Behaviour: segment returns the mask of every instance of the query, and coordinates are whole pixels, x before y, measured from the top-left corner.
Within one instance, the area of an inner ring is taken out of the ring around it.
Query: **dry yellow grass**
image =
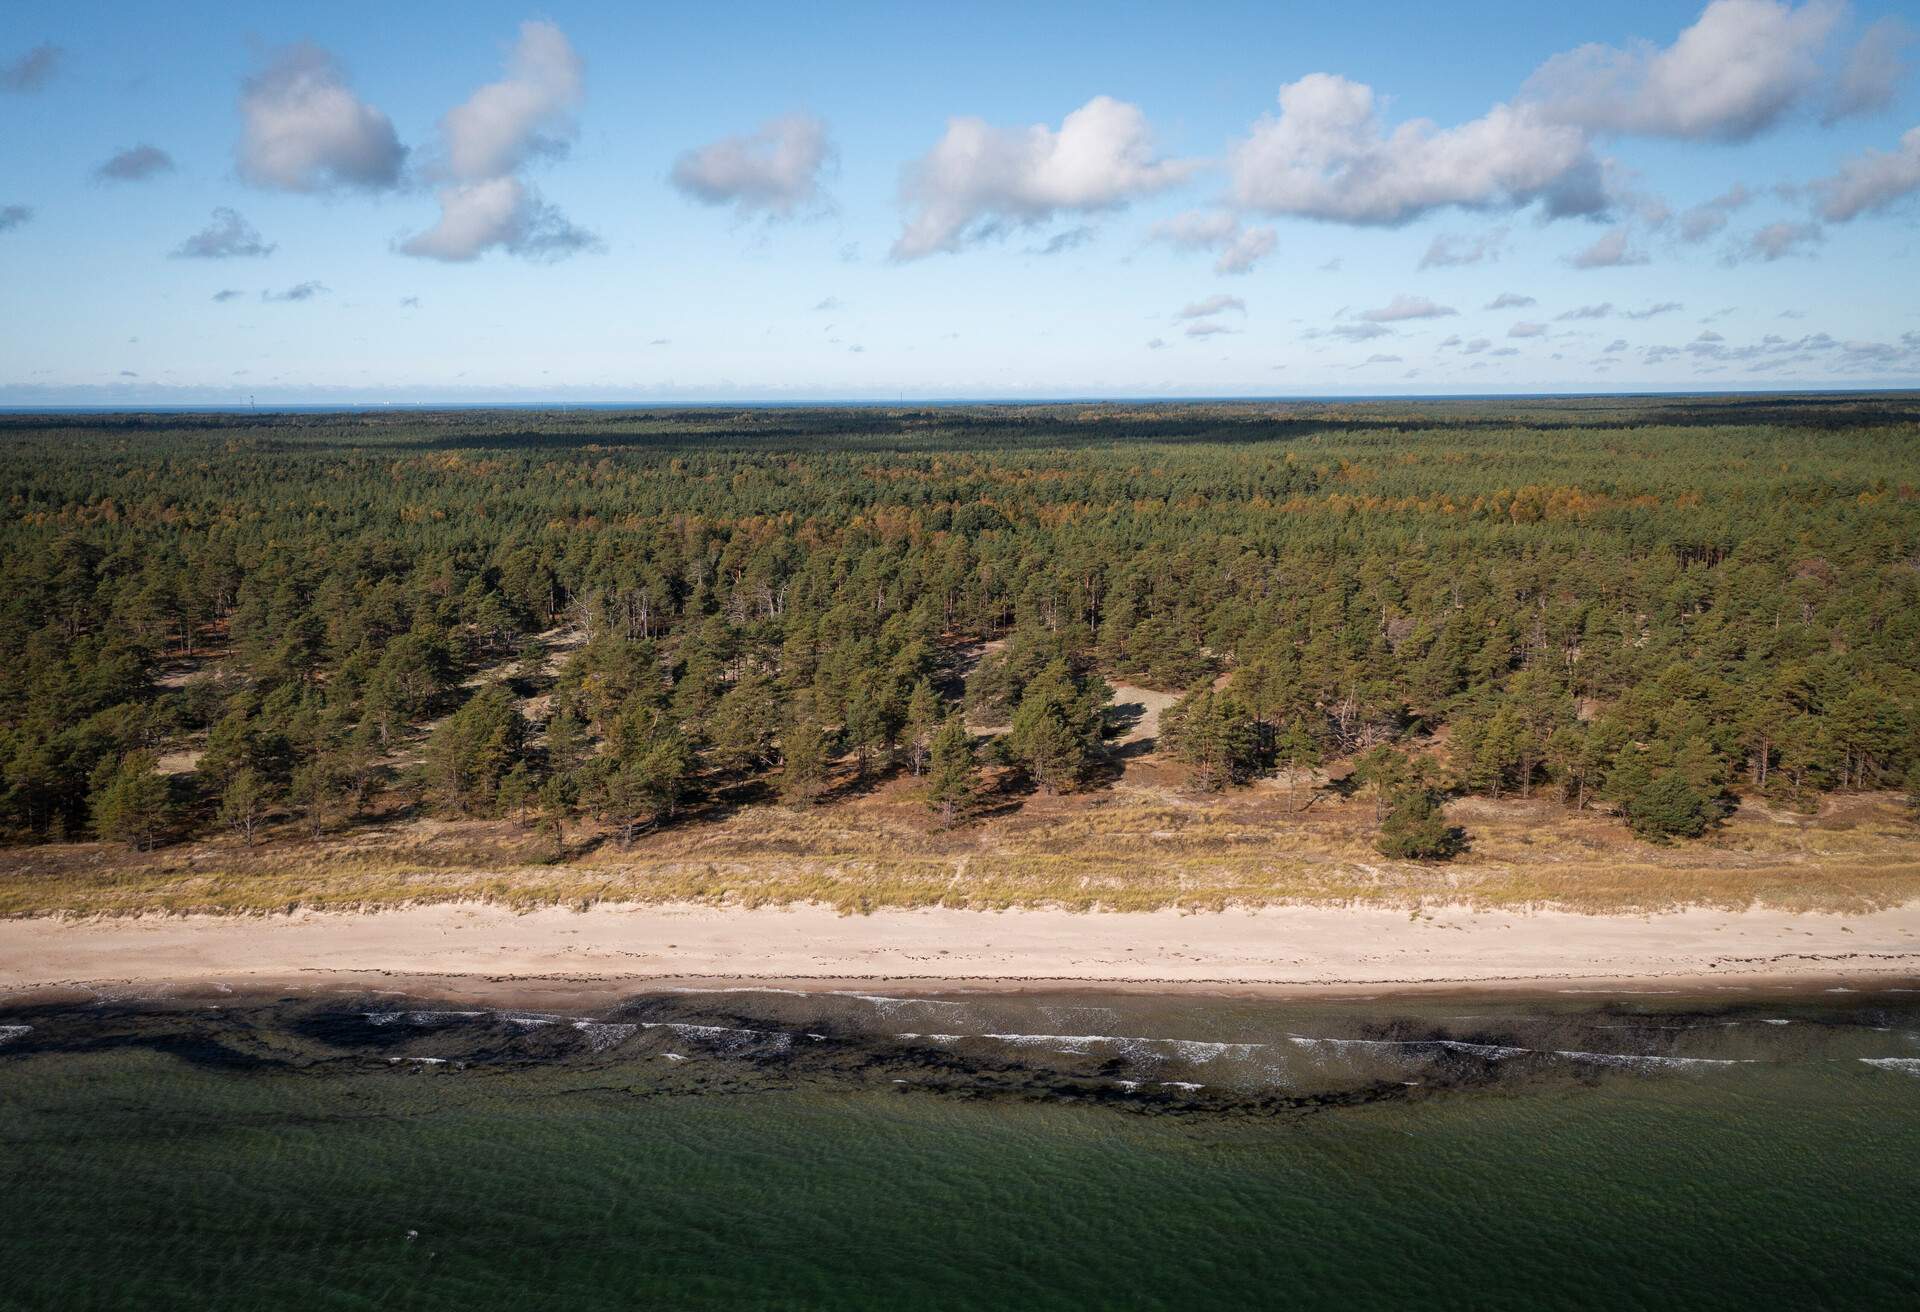
[[[420,822],[372,825],[315,843],[287,833],[252,849],[219,839],[139,855],[101,844],[60,845],[0,852],[0,915],[277,912],[297,908],[372,908],[469,899],[517,907],[687,900],[752,906],[815,900],[850,912],[916,906],[988,909],[1043,905],[1085,910],[1218,909],[1233,905],[1305,903],[1410,907],[1436,903],[1640,913],[1683,905],[1860,911],[1920,899],[1920,831],[1891,796],[1843,799],[1818,818],[1795,818],[1746,808],[1704,842],[1664,847],[1640,843],[1606,817],[1569,815],[1551,804],[1467,802],[1453,809],[1474,840],[1468,856],[1440,866],[1386,860],[1372,849],[1372,808],[1362,803],[1320,803],[1303,816],[1289,813],[1284,795],[1261,789],[1200,802],[1130,773],[1130,781],[1111,791],[1071,798],[1031,800],[1015,812],[945,833],[931,828],[905,780],[857,801],[803,811],[754,806],[717,821],[682,823],[620,851],[610,846],[554,863],[543,841],[512,824]]]

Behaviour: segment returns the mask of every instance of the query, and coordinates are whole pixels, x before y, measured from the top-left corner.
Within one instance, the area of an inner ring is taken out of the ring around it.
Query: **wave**
[[[1904,1057],[1881,1057],[1879,1058],[1859,1058],[1862,1063],[1878,1068],[1920,1078],[1920,1058]]]
[[[598,1053],[615,1047],[639,1031],[639,1025],[586,1021],[574,1021],[574,1028],[585,1036],[592,1051]]]
[[[723,1053],[732,1053],[749,1047],[770,1044],[774,1051],[787,1051],[791,1046],[793,1036],[785,1032],[736,1027],[704,1025],[681,1022],[641,1022],[642,1027],[649,1029],[666,1028],[682,1038],[699,1040],[719,1049]]]
[[[1090,1055],[1088,1048],[1113,1047],[1133,1056],[1160,1060],[1164,1055],[1156,1049],[1170,1049],[1173,1055],[1195,1064],[1203,1064],[1224,1056],[1243,1058],[1269,1045],[1256,1042],[1223,1042],[1182,1039],[1100,1035],[1062,1035],[1007,1033],[988,1033],[974,1037],[1027,1046],[1046,1046],[1071,1055]]]
[[[423,1026],[446,1024],[454,1021],[488,1015],[486,1011],[392,1011],[362,1013],[371,1025],[383,1026],[401,1022]]]
[[[1517,1046],[1477,1043],[1461,1040],[1441,1038],[1400,1040],[1377,1040],[1297,1036],[1289,1036],[1289,1042],[1302,1047],[1330,1046],[1337,1049],[1349,1047],[1399,1049],[1433,1047],[1462,1052],[1495,1060],[1528,1054],[1535,1050]]]
[[[30,1032],[33,1027],[28,1025],[0,1025],[0,1046],[19,1038]]]
[[[1678,1068],[1701,1067],[1721,1067],[1755,1063],[1750,1059],[1720,1059],[1556,1050],[1546,1055],[1604,1065],[1633,1068],[1654,1067]]]
[[[918,1005],[938,1007],[957,1008],[964,1006],[963,1002],[926,998],[903,998],[846,991],[828,991],[827,996],[843,997],[867,1002],[888,1013],[901,1007]]]

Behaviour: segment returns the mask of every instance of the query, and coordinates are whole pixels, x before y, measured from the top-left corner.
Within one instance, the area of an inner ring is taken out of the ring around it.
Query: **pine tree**
[[[1634,832],[1652,841],[1663,842],[1675,837],[1697,837],[1704,833],[1711,819],[1710,804],[1691,786],[1680,770],[1669,770],[1638,790],[1626,805],[1625,814]]]
[[[944,826],[951,826],[971,808],[976,796],[976,759],[973,739],[958,714],[948,718],[934,735],[930,746],[926,788],[927,805]]]
[[[259,829],[264,823],[271,798],[269,788],[261,777],[251,766],[240,768],[229,780],[221,796],[218,812],[220,820],[240,836],[246,846],[253,846]]]
[[[1377,846],[1384,855],[1400,859],[1425,860],[1446,860],[1457,854],[1465,845],[1466,836],[1463,829],[1449,825],[1435,795],[1426,788],[1416,788],[1401,793],[1395,800],[1382,824]]]
[[[942,703],[930,680],[921,679],[914,687],[908,701],[903,732],[912,771],[918,777],[927,767],[934,737],[945,727],[942,715]]]
[[[154,847],[172,819],[171,789],[168,780],[157,771],[155,758],[148,752],[132,751],[115,762],[103,763],[89,799],[95,827],[104,839],[126,843],[137,851]]]
[[[1079,783],[1093,762],[1098,751],[1108,689],[1104,683],[1075,681],[1064,660],[1056,660],[1027,685],[1013,719],[1006,746],[1014,759],[1022,765],[1044,793],[1064,792]]]
[[[1216,693],[1208,683],[1200,683],[1161,716],[1160,745],[1189,767],[1191,787],[1200,792],[1216,792],[1252,776],[1258,742],[1251,716],[1231,694]]]
[[[789,804],[807,805],[817,800],[826,787],[831,748],[829,736],[818,715],[813,697],[805,696],[782,732],[780,746],[784,767],[780,781],[781,795]]]
[[[1287,775],[1289,802],[1289,810],[1297,812],[1302,809],[1300,785],[1303,777],[1320,764],[1322,757],[1319,743],[1298,720],[1289,720],[1276,732],[1273,750],[1275,767]]]
[[[475,693],[461,708],[436,727],[427,745],[426,772],[429,789],[437,802],[451,812],[461,815],[487,815],[496,810],[500,783],[522,759],[527,728],[509,691],[501,684],[492,684]]]
[[[773,685],[758,671],[749,671],[741,676],[718,700],[708,730],[709,753],[713,763],[728,773],[746,774],[763,769],[772,758],[778,720]]]

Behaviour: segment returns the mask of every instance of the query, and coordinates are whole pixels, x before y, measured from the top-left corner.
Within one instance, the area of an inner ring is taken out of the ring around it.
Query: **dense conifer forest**
[[[1439,809],[1449,796],[1550,797],[1665,842],[1704,834],[1744,795],[1802,809],[1839,790],[1920,789],[1920,397],[1859,397],[1419,403],[0,416],[0,835],[15,845],[102,837],[143,848],[215,832],[325,835],[377,807],[597,833],[621,845],[722,793],[754,804],[829,805],[848,780],[918,776],[935,824],[962,825],[985,793],[1099,791],[1115,767],[1114,683],[1181,694],[1162,719],[1160,745],[1193,791],[1232,790],[1274,773],[1373,793],[1390,855],[1442,858],[1461,842]]]

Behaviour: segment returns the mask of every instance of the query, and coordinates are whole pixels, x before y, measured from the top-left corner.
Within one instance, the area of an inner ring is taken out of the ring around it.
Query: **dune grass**
[[[949,831],[933,829],[901,790],[814,810],[750,807],[724,819],[669,827],[623,851],[580,834],[567,854],[511,823],[389,822],[317,841],[285,833],[251,849],[223,839],[138,854],[96,843],[17,849],[0,856],[0,916],[264,913],[375,908],[474,900],[517,908],[681,901],[754,906],[815,901],[851,913],[930,906],[984,910],[1045,906],[1087,911],[1203,910],[1290,903],[1408,908],[1447,903],[1489,908],[1557,908],[1596,913],[1639,913],[1684,906],[1861,911],[1920,899],[1920,832],[1891,797],[1849,799],[1821,818],[1787,820],[1743,810],[1705,842],[1661,848],[1638,842],[1605,817],[1572,816],[1546,803],[1474,804],[1459,809],[1474,842],[1468,855],[1444,866],[1392,861],[1373,851],[1371,807],[1342,802],[1296,816],[1276,795],[1255,793],[1203,802],[1148,785],[1083,797],[1037,800],[1011,813]]]

